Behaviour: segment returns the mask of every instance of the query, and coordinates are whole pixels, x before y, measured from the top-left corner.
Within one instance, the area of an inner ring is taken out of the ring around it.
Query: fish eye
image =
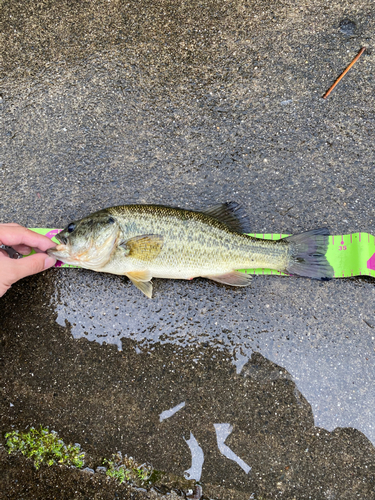
[[[113,224],[115,221],[113,217],[109,217],[108,219],[108,223],[111,224]]]
[[[76,227],[74,223],[70,223],[67,228],[68,232],[71,233],[74,231],[75,227]]]

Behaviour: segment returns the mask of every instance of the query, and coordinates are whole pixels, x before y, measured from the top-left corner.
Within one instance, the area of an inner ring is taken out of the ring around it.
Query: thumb
[[[38,273],[53,266],[57,260],[49,256],[44,253],[37,253],[30,256],[17,260],[9,259],[8,262],[7,268],[4,274],[8,282],[8,286],[25,277],[31,275]]]

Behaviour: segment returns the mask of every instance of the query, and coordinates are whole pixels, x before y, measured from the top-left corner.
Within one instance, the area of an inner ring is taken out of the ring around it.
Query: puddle
[[[226,423],[227,424],[214,424],[215,429],[217,438],[217,444],[220,452],[227,458],[236,462],[244,471],[247,475],[252,468],[248,465],[229,448],[225,443],[225,441],[232,432],[233,428],[230,424]]]
[[[175,407],[168,410],[163,411],[160,415],[159,418],[160,422],[161,422],[166,419],[171,417],[172,416],[185,406],[185,402],[180,403],[180,404],[175,406]]]
[[[354,427],[362,432],[375,444],[375,427],[373,423],[373,409],[375,405],[375,335],[364,319],[373,308],[375,290],[372,283],[352,280],[339,280],[323,283],[293,278],[256,277],[248,290],[230,289],[202,280],[192,282],[155,280],[154,300],[144,299],[126,279],[90,273],[82,270],[62,270],[56,279],[56,290],[53,301],[58,323],[63,326],[68,322],[74,338],[86,338],[91,341],[116,345],[118,349],[122,349],[122,339],[127,338],[136,341],[136,351],[153,350],[156,343],[187,347],[198,345],[204,349],[208,345],[228,351],[230,360],[239,374],[254,350],[287,369],[299,390],[311,404],[316,425],[331,431],[338,427]],[[362,302],[358,304],[358,293]]]
[[[200,481],[202,473],[202,469],[204,461],[204,455],[203,451],[198,442],[192,433],[190,431],[190,437],[188,440],[184,439],[190,449],[192,460],[192,464],[190,468],[185,472],[185,477],[190,480],[191,479],[195,479],[196,481]]]

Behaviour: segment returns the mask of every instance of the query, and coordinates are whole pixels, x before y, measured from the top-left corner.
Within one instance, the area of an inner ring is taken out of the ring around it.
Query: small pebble
[[[87,467],[83,469],[82,468],[82,472],[89,473],[89,474],[93,474],[96,472],[92,469]]]
[[[191,500],[200,500],[203,494],[203,490],[201,486],[199,485],[195,485],[194,491],[190,494],[187,495],[187,498]]]

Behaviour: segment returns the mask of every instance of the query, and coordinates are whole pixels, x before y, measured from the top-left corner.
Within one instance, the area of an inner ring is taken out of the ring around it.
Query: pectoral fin
[[[155,234],[148,234],[144,235],[139,235],[121,243],[120,246],[124,248],[126,252],[126,256],[132,257],[132,258],[144,261],[151,261],[157,257],[162,249],[164,240],[163,236]]]
[[[206,278],[225,284],[232,286],[248,286],[251,280],[251,276],[238,271],[233,271],[225,274],[219,275],[203,276]]]
[[[126,275],[138,289],[140,289],[147,297],[152,298],[152,284],[150,280],[152,276],[149,271],[145,270],[146,271],[136,271],[127,273]]]

